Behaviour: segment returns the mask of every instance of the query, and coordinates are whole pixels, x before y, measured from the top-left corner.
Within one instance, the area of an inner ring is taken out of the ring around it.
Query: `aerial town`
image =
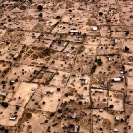
[[[133,133],[133,61],[133,1],[129,0],[0,0],[0,133]]]

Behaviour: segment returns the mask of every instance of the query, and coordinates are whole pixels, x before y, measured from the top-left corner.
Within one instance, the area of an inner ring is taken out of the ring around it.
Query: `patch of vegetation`
[[[85,46],[83,45],[81,45],[78,49],[77,53],[79,54],[83,52],[85,50]]]
[[[27,111],[26,116],[29,120],[32,116],[32,113],[28,112]]]
[[[94,65],[91,70],[91,74],[93,74],[95,71],[97,67],[98,66]]]
[[[117,121],[114,123],[114,126],[120,125],[118,124],[121,122]]]
[[[37,9],[40,11],[44,8],[43,7],[42,5],[38,5]]]

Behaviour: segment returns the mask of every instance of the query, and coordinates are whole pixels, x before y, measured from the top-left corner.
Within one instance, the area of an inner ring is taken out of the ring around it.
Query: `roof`
[[[104,90],[100,89],[98,89],[98,92],[104,92]]]
[[[114,81],[121,81],[121,78],[113,78]]]
[[[89,83],[88,82],[87,78],[86,80],[85,78],[85,84]]]
[[[78,113],[74,113],[72,117],[73,119],[76,118],[77,114]]]
[[[115,39],[115,43],[118,43],[118,41],[119,40]]]
[[[111,129],[115,132],[118,132],[118,129],[116,128]]]
[[[70,53],[69,53],[65,56],[70,57]]]
[[[70,32],[77,33],[79,31],[77,30],[70,30]]]
[[[74,127],[74,132],[78,132],[78,125],[77,125],[75,126]]]
[[[2,96],[6,96],[6,93],[2,92],[0,92],[1,97]]]

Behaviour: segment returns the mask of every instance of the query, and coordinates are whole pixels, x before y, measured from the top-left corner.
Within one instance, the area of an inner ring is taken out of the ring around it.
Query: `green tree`
[[[38,5],[37,9],[40,11],[44,8],[43,7],[42,5]]]

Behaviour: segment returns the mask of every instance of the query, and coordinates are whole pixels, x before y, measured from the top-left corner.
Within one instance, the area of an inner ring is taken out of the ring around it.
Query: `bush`
[[[28,112],[27,111],[26,116],[29,120],[32,116],[32,113]]]
[[[119,121],[116,121],[114,125],[115,126],[119,125]]]

